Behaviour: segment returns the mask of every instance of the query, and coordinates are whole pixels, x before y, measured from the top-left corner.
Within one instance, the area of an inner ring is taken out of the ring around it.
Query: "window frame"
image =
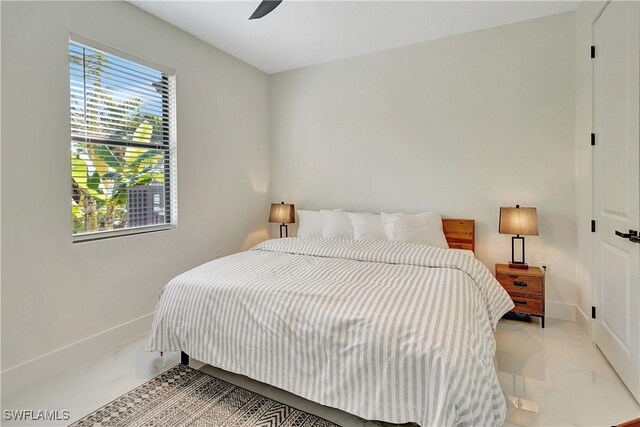
[[[91,49],[101,51],[107,54],[113,55],[159,72],[170,88],[168,99],[162,96],[162,115],[167,121],[168,125],[162,133],[167,137],[168,145],[153,143],[141,143],[132,141],[120,142],[73,136],[71,119],[69,115],[70,131],[68,142],[71,144],[75,143],[95,143],[156,149],[161,150],[167,154],[164,159],[164,190],[168,195],[168,199],[165,195],[165,214],[168,218],[164,224],[153,224],[113,230],[102,230],[80,233],[75,233],[71,229],[72,242],[77,243],[169,230],[177,228],[178,221],[177,196],[177,163],[176,90],[176,74],[173,68],[162,66],[122,50],[74,33],[70,33],[67,45],[70,46],[71,42],[83,45]],[[69,86],[70,96],[73,89],[70,79]],[[68,61],[70,76],[71,66]],[[67,51],[70,54],[68,46]]]

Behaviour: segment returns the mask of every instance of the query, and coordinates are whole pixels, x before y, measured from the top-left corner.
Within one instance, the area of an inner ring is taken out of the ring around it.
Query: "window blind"
[[[73,236],[97,238],[142,231],[175,225],[177,220],[176,197],[176,175],[175,74],[171,71],[126,53],[77,36],[69,41],[72,204]]]

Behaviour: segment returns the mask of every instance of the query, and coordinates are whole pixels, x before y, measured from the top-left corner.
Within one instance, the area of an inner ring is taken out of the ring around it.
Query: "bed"
[[[180,351],[204,363],[258,380],[327,406],[334,407],[367,419],[398,423],[414,422],[423,426],[461,426],[502,425],[506,411],[505,400],[499,385],[494,365],[495,343],[493,332],[500,317],[514,306],[511,300],[484,265],[474,257],[462,252],[415,244],[387,241],[363,241],[302,238],[286,238],[266,241],[249,250],[204,264],[176,277],[162,290],[157,306],[147,351]],[[472,220],[443,220],[443,226],[450,248],[472,250],[476,248]]]

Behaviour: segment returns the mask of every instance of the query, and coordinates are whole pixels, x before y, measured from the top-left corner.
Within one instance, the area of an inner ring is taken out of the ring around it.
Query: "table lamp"
[[[538,229],[537,212],[536,208],[530,207],[521,207],[517,204],[516,207],[500,207],[499,234],[507,234],[516,235],[512,237],[511,260],[509,264],[509,268],[520,269],[527,269],[529,268],[525,261],[525,239],[520,235],[538,235]],[[515,240],[521,240],[522,256],[520,261],[515,260]]]
[[[285,204],[283,201],[279,204],[271,204],[271,206],[269,218],[269,222],[274,223],[281,223],[280,228],[280,237],[283,238],[283,228],[285,232],[285,237],[288,237],[288,228],[287,224],[291,223],[295,223],[295,208],[293,204]]]

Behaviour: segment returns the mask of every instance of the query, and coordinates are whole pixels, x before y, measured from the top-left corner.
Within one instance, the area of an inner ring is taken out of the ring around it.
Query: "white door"
[[[594,210],[596,225],[594,256],[595,300],[597,308],[597,318],[594,324],[596,343],[635,397],[640,403],[640,245],[637,238],[628,238],[629,230],[640,231],[640,135],[639,131],[640,113],[640,2],[612,1],[605,9],[594,25],[595,56],[593,60],[594,128],[595,135],[594,158]]]

